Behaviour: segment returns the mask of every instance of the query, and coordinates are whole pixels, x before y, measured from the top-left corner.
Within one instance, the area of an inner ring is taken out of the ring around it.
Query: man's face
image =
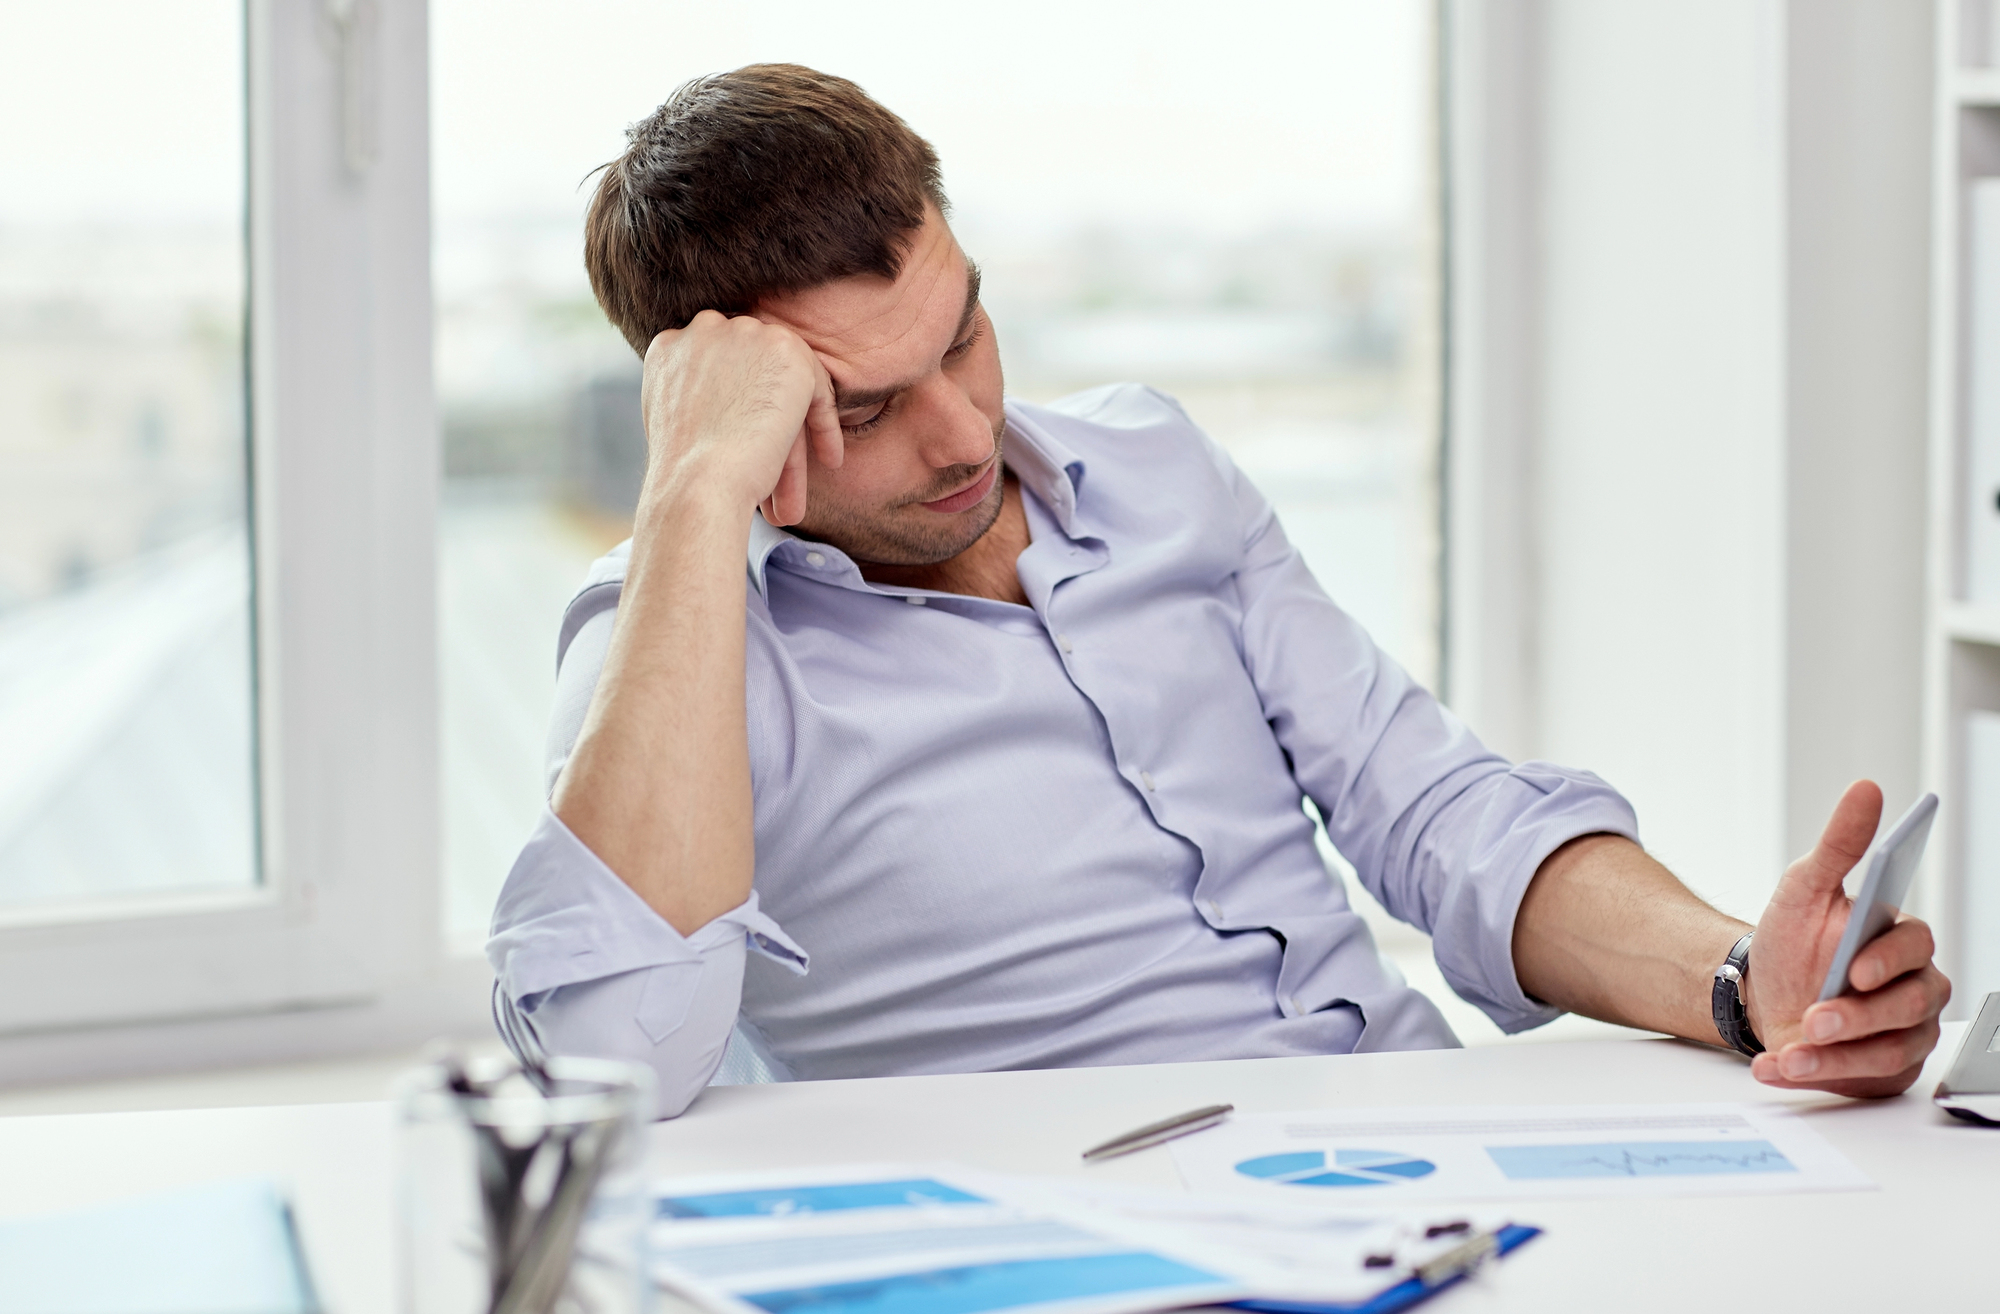
[[[835,389],[846,454],[840,469],[829,469],[814,458],[808,468],[808,511],[796,529],[866,562],[907,566],[935,564],[964,552],[992,526],[1001,508],[1002,373],[992,327],[978,301],[978,279],[943,219],[933,208],[915,235],[895,282],[865,274],[763,301],[753,313],[797,332],[822,360]]]

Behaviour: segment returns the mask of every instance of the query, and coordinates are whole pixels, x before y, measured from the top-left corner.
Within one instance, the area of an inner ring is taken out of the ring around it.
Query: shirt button
[[[1155,791],[1155,783],[1153,778],[1149,772],[1141,771],[1140,776],[1142,782],[1145,788],[1150,792]]]
[[[922,606],[927,604],[927,599],[921,596],[907,595],[905,601],[911,605]]]
[[[1223,919],[1223,912],[1219,904],[1212,900],[1207,900],[1202,904],[1210,917],[1218,921]]]
[[[1055,637],[1058,645],[1065,654],[1073,654],[1073,649],[1071,643],[1064,634],[1057,634]]]
[[[806,560],[808,564],[814,567],[820,567],[824,565],[826,560],[825,556],[821,553],[816,551],[811,551],[806,554]]]
[[[1288,997],[1286,1001],[1294,1015],[1302,1015],[1304,1011],[1296,996]]]

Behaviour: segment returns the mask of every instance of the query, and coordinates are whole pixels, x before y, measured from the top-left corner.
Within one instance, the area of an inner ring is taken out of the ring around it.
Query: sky
[[[236,222],[243,198],[243,37],[241,0],[0,0],[0,224],[114,220]]]
[[[438,212],[446,221],[512,211],[580,211],[582,176],[621,150],[625,125],[645,116],[687,78],[752,62],[801,62],[855,80],[935,144],[957,210],[989,221],[1063,226],[1144,215],[1171,224],[1252,231],[1276,220],[1372,226],[1406,221],[1419,203],[1428,89],[1423,73],[1427,5],[1414,0],[1144,0],[1014,0],[949,4],[903,0],[755,0],[433,0],[433,134]]]
[[[1404,221],[1420,201],[1426,86],[1421,74],[1427,5],[1417,0],[1014,0],[949,4],[890,0],[432,0],[435,196],[442,219],[580,211],[582,176],[621,149],[623,127],[648,113],[686,78],[755,61],[800,61],[856,80],[936,144],[959,212],[996,222],[1063,225],[1138,216],[1219,229],[1254,229],[1276,220],[1370,226]],[[242,197],[241,0],[0,0],[0,221],[232,219]]]

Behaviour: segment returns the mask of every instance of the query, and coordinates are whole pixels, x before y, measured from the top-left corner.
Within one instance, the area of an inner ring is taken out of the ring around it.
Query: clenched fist
[[[830,469],[842,464],[843,442],[828,371],[794,331],[747,316],[729,317],[713,310],[700,313],[685,328],[658,333],[646,352],[641,400],[648,445],[648,464],[642,503],[701,487],[740,505],[757,504],[774,527],[796,524],[806,515],[808,448]]]

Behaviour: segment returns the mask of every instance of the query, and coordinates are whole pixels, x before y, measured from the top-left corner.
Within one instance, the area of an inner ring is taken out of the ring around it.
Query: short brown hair
[[[927,204],[947,209],[936,154],[929,144],[852,82],[796,65],[762,63],[689,81],[649,117],[628,129],[626,152],[604,167],[586,221],[585,261],[595,295],[608,318],[642,356],[658,332],[683,326],[704,309],[746,314],[760,299],[867,272],[894,279],[911,235],[924,222]]]

